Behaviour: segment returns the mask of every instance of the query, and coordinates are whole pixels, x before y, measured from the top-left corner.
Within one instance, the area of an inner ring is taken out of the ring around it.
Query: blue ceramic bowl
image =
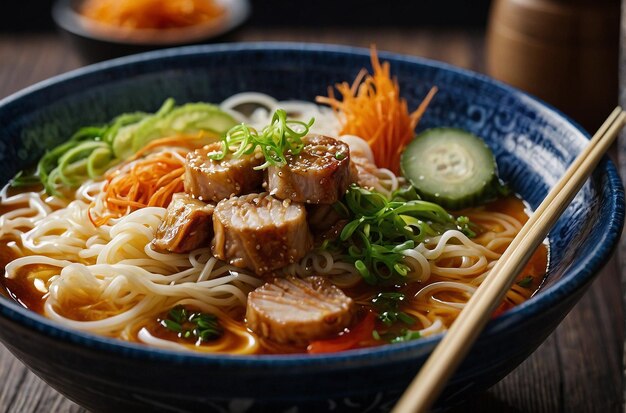
[[[25,309],[10,300],[0,296],[0,340],[40,377],[71,399],[95,411],[254,411],[284,411],[296,405],[303,411],[384,409],[390,407],[439,341],[439,336],[397,345],[325,355],[249,356],[244,357],[179,353],[132,344],[69,330]],[[369,54],[367,50],[319,45],[264,43],[189,47],[156,52],[93,65],[46,81],[0,101],[0,181],[7,182],[17,171],[33,164],[46,149],[64,140],[79,126],[105,121],[122,112],[138,110],[153,111],[170,95],[179,102],[194,101],[217,102],[239,91],[260,91],[282,99],[292,98],[312,100],[337,81],[351,81],[362,67],[369,67]],[[381,58],[389,61],[411,108],[435,85],[440,89],[418,128],[446,125],[463,128],[483,137],[496,155],[502,177],[535,208],[587,142],[587,133],[555,110],[525,94],[479,75],[425,59],[381,53]],[[624,216],[623,190],[614,166],[605,158],[550,234],[550,268],[546,283],[536,296],[490,323],[446,389],[441,403],[449,406],[474,391],[483,390],[501,379],[538,347],[574,305],[611,254],[622,228]]]

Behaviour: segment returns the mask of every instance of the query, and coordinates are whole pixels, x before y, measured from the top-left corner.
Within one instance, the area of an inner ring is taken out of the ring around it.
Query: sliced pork
[[[261,193],[229,198],[217,203],[213,220],[215,234],[212,246],[213,255],[237,267],[249,269],[260,275],[285,266],[302,258],[312,247],[312,239],[306,219],[306,211],[304,205],[293,202],[279,200],[266,193]]]
[[[300,345],[306,345],[311,341],[326,338],[338,333],[350,325],[353,320],[355,309],[354,301],[345,295],[341,290],[320,276],[313,276],[302,279],[290,276],[286,278],[278,278],[258,288],[249,294],[247,303],[246,322],[249,328],[262,337],[281,343]]]
[[[264,162],[261,152],[234,158],[230,152],[221,160],[213,160],[209,158],[208,154],[221,150],[221,142],[216,142],[187,154],[185,165],[184,186],[187,193],[200,200],[208,202],[218,202],[231,196],[257,191],[261,188],[264,172],[252,169]]]
[[[287,155],[287,164],[281,167],[272,166],[268,168],[267,190],[277,198],[312,204],[331,204],[336,202],[343,196],[351,181],[350,164],[350,151],[348,145],[330,137],[319,135],[310,135],[303,138],[304,146],[301,152],[297,155]]]
[[[167,208],[163,222],[157,230],[152,245],[155,250],[179,253],[185,253],[200,247],[209,245],[213,232],[212,216],[214,211],[214,206],[192,198],[188,195],[184,193],[178,193],[173,195],[172,200]]]

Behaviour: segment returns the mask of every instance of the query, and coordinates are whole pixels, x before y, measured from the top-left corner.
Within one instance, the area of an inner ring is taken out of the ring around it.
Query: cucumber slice
[[[405,148],[401,157],[401,169],[405,178],[412,184],[420,195],[425,199],[439,204],[445,208],[455,210],[476,205],[497,197],[500,184],[497,175],[495,158],[489,147],[478,137],[461,129],[449,128],[435,128],[426,131],[415,137]]]

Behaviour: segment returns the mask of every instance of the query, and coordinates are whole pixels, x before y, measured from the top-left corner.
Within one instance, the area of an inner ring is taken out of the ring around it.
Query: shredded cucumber
[[[172,98],[166,100],[158,111],[153,114],[138,112],[123,114],[113,119],[109,124],[102,126],[90,126],[81,128],[66,142],[47,152],[40,160],[34,174],[25,174],[22,170],[12,181],[12,186],[21,186],[31,184],[37,180],[41,182],[49,194],[57,194],[60,187],[76,187],[89,178],[93,179],[102,175],[110,166],[131,156],[152,140],[178,133],[190,133],[206,130],[221,135],[238,123],[230,115],[220,110],[218,106],[204,103],[191,103],[176,107]]]
[[[174,100],[170,98],[166,100],[158,111],[153,115],[145,116],[135,123],[131,123],[124,125],[112,139],[113,152],[117,158],[123,159],[131,156],[135,152],[143,146],[137,147],[137,141],[141,133],[145,134],[154,130],[154,124],[161,118],[171,111],[175,104]],[[148,143],[151,139],[146,139],[144,143]]]
[[[192,103],[175,108],[161,116],[157,116],[152,123],[143,125],[136,129],[133,139],[132,151],[135,152],[140,149],[153,139],[178,133],[191,133],[204,130],[210,131],[220,134],[225,132],[238,123],[228,114],[220,110],[217,106],[204,103]]]
[[[408,144],[401,157],[401,168],[404,175],[424,199],[437,203],[448,209],[456,210],[476,205],[496,197],[501,190],[502,186],[497,176],[496,162],[493,153],[485,143],[478,137],[460,129],[448,128],[436,128],[425,131]]]

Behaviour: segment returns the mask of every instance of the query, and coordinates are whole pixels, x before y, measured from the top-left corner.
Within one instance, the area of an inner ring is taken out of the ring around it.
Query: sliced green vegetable
[[[391,343],[400,343],[414,340],[418,339],[422,337],[419,331],[415,331],[407,329],[403,329],[400,335],[390,340]]]
[[[470,237],[475,235],[471,229],[469,220],[465,217],[455,218],[438,205],[430,202],[417,199],[408,199],[413,192],[405,190],[401,191],[398,199],[394,196],[390,200],[380,193],[353,185],[347,190],[342,207],[337,206],[335,210],[346,210],[350,220],[344,227],[338,240],[348,245],[348,258],[352,259],[357,270],[366,282],[372,285],[407,282],[406,277],[410,269],[404,262],[404,251],[414,247],[429,237],[439,235],[450,229],[460,230]]]
[[[218,106],[202,103],[191,103],[176,108],[174,99],[167,99],[155,114],[150,114],[141,112],[127,113],[116,117],[109,124],[102,126],[92,126],[81,128],[66,142],[47,152],[40,160],[34,173],[27,174],[20,172],[12,181],[11,186],[20,186],[31,185],[38,181],[43,184],[47,193],[58,195],[58,188],[63,186],[72,188],[80,185],[87,179],[99,178],[112,165],[133,155],[152,140],[177,133],[191,133],[203,130],[207,130],[221,135],[235,125],[236,121],[228,114],[220,110]]]
[[[151,115],[143,112],[136,112],[132,113],[128,113],[117,116],[111,123],[110,128],[109,126],[103,136],[103,140],[106,142],[111,143],[116,139],[119,139],[118,132],[119,134],[120,129],[126,126],[136,124],[143,119]]]
[[[189,132],[206,130],[221,134],[233,127],[237,123],[232,116],[222,111],[218,106],[205,103],[190,103],[173,109],[163,120],[160,126],[172,132]]]
[[[419,135],[405,147],[401,160],[401,168],[404,175],[424,199],[437,203],[448,209],[456,210],[477,205],[497,197],[502,192],[503,187],[498,178],[495,157],[487,145],[478,137],[460,129],[448,128],[434,128],[426,131]]]
[[[61,180],[60,178],[62,174],[59,168],[59,164],[62,158],[66,153],[71,152],[82,145],[99,141],[105,132],[107,127],[90,126],[79,129],[68,141],[45,153],[37,165],[36,175],[44,186],[47,193],[52,194],[58,194],[56,186]]]
[[[372,299],[372,302],[378,313],[378,319],[388,327],[390,327],[396,323],[401,322],[408,325],[411,325],[415,323],[415,319],[399,309],[401,304],[406,298],[405,294],[398,292],[382,292]]]
[[[172,100],[168,100],[155,115],[145,119],[131,132],[131,146],[121,151],[117,147],[116,154],[120,157],[125,157],[139,150],[152,140],[178,133],[191,133],[205,130],[222,134],[237,124],[234,118],[221,110],[218,106],[204,103],[191,103],[175,108]]]
[[[58,158],[59,180],[68,187],[72,187],[80,185],[84,176],[87,172],[87,165],[92,154],[97,150],[110,152],[109,144],[101,141],[85,141],[71,148]]]
[[[114,154],[117,158],[124,159],[133,155],[140,147],[136,149],[138,140],[154,130],[154,124],[161,118],[171,111],[175,104],[174,100],[170,98],[165,101],[156,113],[143,117],[138,121],[134,123],[125,123],[119,127],[117,134],[110,137]],[[147,144],[151,139],[144,139]]]
[[[17,188],[26,187],[32,186],[41,183],[40,179],[34,173],[30,173],[23,171],[19,171],[13,178],[10,183],[11,187]]]
[[[523,288],[530,288],[532,284],[533,280],[533,277],[531,276],[527,276],[517,282],[517,286],[518,285]]]
[[[106,147],[102,147],[94,149],[87,161],[86,169],[88,174],[89,178],[94,179],[98,177],[103,175],[106,171],[112,164],[114,160],[114,155],[112,149],[107,145]]]
[[[271,165],[282,166],[287,163],[286,154],[298,155],[303,147],[302,138],[308,134],[310,128],[314,122],[313,117],[307,123],[296,120],[288,120],[286,111],[278,108],[273,114],[271,122],[260,133],[248,125],[240,124],[230,129],[223,138],[221,150],[209,155],[211,159],[218,160],[223,159],[228,152],[232,152],[235,159],[245,154],[251,154],[258,148],[265,158],[266,162],[253,169],[265,169]]]
[[[166,318],[159,320],[160,325],[169,330],[176,333],[180,338],[203,342],[217,339],[222,336],[223,330],[216,315],[206,313],[190,311],[183,306],[179,305],[172,308],[168,313]]]

